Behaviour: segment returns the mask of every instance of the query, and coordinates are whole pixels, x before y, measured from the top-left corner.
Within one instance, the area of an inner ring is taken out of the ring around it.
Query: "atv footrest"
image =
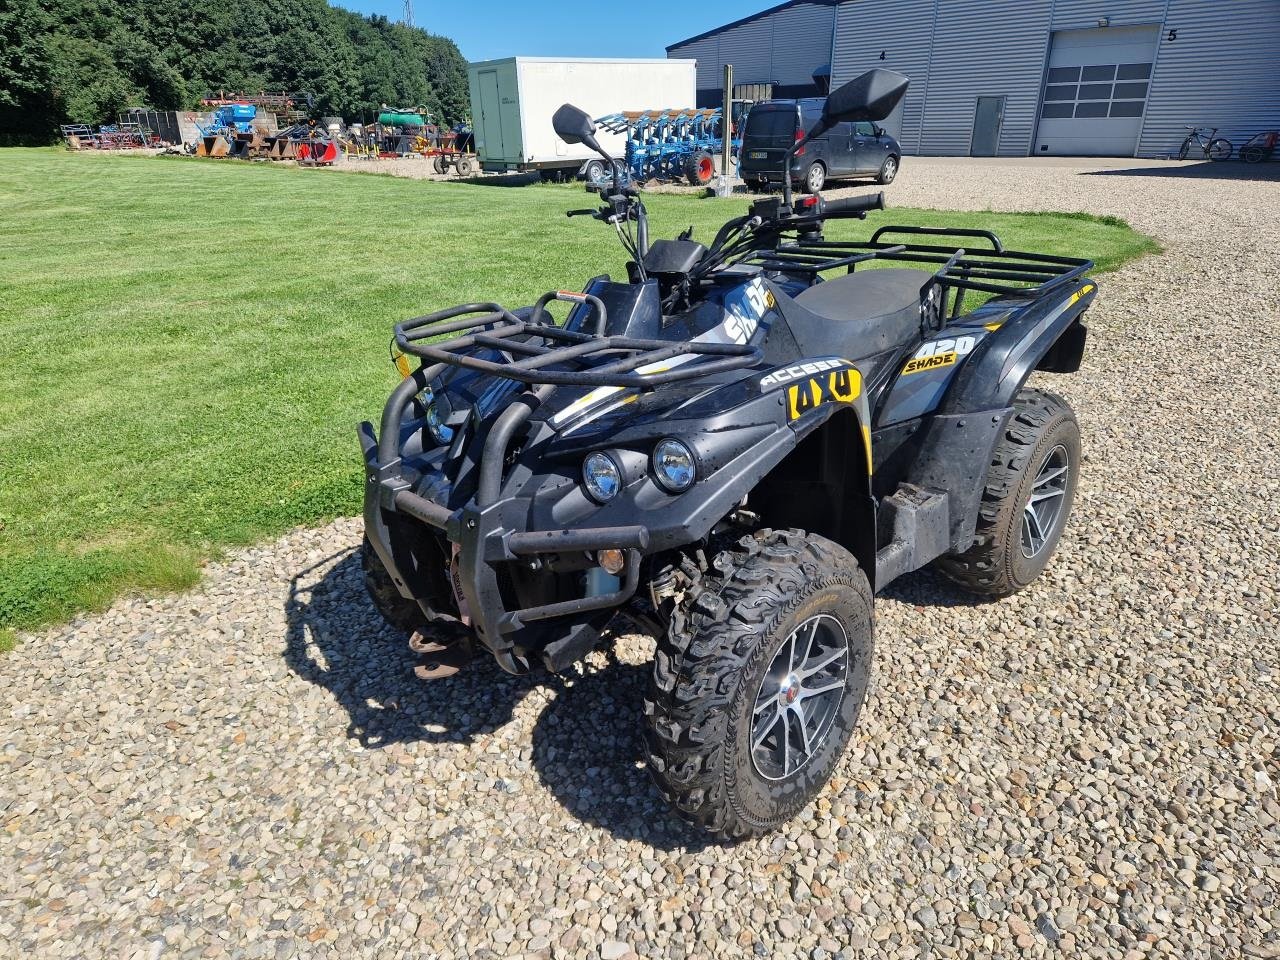
[[[901,575],[919,569],[949,549],[949,497],[945,492],[904,484],[882,503],[882,522],[892,532],[888,542],[876,554],[876,587],[880,589]]]

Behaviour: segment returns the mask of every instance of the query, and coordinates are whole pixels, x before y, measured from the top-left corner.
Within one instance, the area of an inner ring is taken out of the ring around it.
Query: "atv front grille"
[[[533,385],[603,386],[649,388],[751,366],[761,361],[761,348],[737,343],[655,340],[603,335],[607,312],[602,300],[592,295],[558,290],[543,296],[524,319],[495,303],[470,303],[409,320],[394,326],[396,347],[429,363],[464,368]],[[594,315],[596,333],[557,326],[547,314],[546,305],[553,299],[578,305]],[[448,334],[463,334],[446,340],[437,339]]]

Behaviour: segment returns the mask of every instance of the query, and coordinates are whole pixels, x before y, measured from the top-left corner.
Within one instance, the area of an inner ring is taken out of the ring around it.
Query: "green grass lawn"
[[[11,645],[14,630],[55,622],[104,605],[123,591],[182,588],[196,581],[201,562],[221,549],[359,510],[362,477],[353,425],[376,416],[396,377],[386,355],[392,322],[457,302],[493,299],[517,306],[554,287],[575,287],[599,272],[623,273],[622,251],[609,231],[589,219],[566,220],[564,210],[589,205],[590,197],[572,187],[495,188],[223,161],[75,155],[55,150],[4,150],[0,152],[0,269],[4,290],[0,324],[0,628]],[[876,223],[979,225],[996,230],[1010,247],[1092,257],[1105,271],[1152,248],[1150,241],[1118,221],[1055,215],[969,214],[896,209],[862,224],[841,222],[831,236],[867,235]],[[669,235],[692,223],[703,240],[747,202],[662,195],[649,199],[655,236]]]

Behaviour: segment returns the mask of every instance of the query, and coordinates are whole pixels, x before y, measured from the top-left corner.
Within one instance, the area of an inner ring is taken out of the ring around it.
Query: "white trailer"
[[[484,171],[540,171],[578,173],[596,155],[585,146],[566,144],[552,130],[552,115],[564,102],[572,103],[594,117],[625,111],[661,108],[693,108],[696,104],[696,60],[647,59],[617,59],[512,57],[469,64],[471,112],[477,152]],[[618,159],[624,155],[625,135],[600,132],[600,144]]]

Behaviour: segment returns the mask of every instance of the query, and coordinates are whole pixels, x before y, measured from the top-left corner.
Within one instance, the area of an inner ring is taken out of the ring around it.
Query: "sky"
[[[540,3],[527,0],[412,0],[415,25],[455,40],[466,60],[473,61],[519,55],[532,56],[665,57],[665,46],[775,5],[779,0],[761,0],[751,3],[705,0],[693,5],[684,0],[644,0],[640,2],[568,3]],[[403,13],[403,0],[343,0],[335,4],[365,14],[381,14],[397,21]]]

